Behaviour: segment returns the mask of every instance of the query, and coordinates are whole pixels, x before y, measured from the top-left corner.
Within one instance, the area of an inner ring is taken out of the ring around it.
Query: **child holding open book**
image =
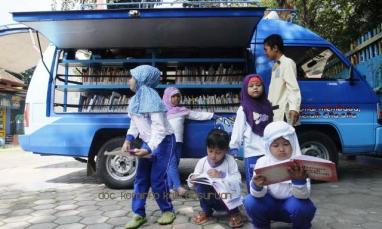
[[[253,74],[245,76],[242,85],[240,102],[241,104],[237,112],[232,132],[230,144],[231,154],[235,154],[242,145],[244,149],[244,165],[246,180],[246,185],[249,193],[249,183],[253,174],[253,170],[257,160],[265,153],[264,150],[262,137],[264,129],[273,119],[273,114],[272,107],[266,96],[263,80],[259,75]]]
[[[196,166],[193,174],[191,174],[188,180],[188,184],[190,188],[195,187],[199,199],[202,212],[196,215],[192,218],[192,222],[199,225],[206,223],[212,215],[213,211],[226,211],[229,215],[229,225],[232,227],[241,227],[243,224],[243,220],[238,207],[234,207],[231,211],[222,200],[223,195],[219,195],[212,185],[196,183],[197,176],[203,175],[213,179],[222,179],[231,186],[237,187],[235,189],[235,193],[227,193],[231,196],[240,196],[240,192],[241,176],[235,160],[231,155],[227,155],[229,139],[229,134],[222,130],[214,129],[208,135],[206,143],[207,145],[207,156],[199,160]],[[242,204],[240,197],[240,205]]]
[[[181,94],[178,88],[170,87],[165,89],[163,97],[163,102],[167,109],[167,118],[172,127],[173,128],[176,140],[176,148],[175,152],[170,159],[170,162],[168,172],[168,183],[170,190],[177,191],[180,196],[182,196],[186,193],[186,189],[182,187],[180,181],[178,168],[182,152],[184,125],[185,119],[196,120],[210,120],[214,117],[214,113],[207,112],[195,111],[190,110],[183,106],[179,106],[181,99]]]
[[[311,227],[311,222],[314,216],[316,209],[309,197],[310,193],[310,182],[303,167],[296,164],[288,169],[292,179],[287,181],[277,183],[268,185],[264,185],[266,181],[265,177],[255,172],[250,184],[250,194],[244,199],[244,206],[247,212],[250,217],[255,228],[270,228],[270,224],[271,220],[292,223],[294,228],[306,229]],[[282,121],[278,121],[270,124],[264,130],[264,138],[266,155],[259,159],[255,167],[256,169],[271,166],[301,154],[297,136],[293,127]]]

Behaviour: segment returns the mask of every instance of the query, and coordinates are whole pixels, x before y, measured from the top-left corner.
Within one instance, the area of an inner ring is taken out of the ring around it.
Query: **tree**
[[[24,71],[25,72],[20,73],[21,77],[21,79],[24,83],[26,86],[27,88],[29,84],[32,77],[34,71],[36,67],[37,66],[35,66],[31,68]]]
[[[381,11],[382,7],[382,1],[378,0],[323,0],[319,1],[311,0],[295,0],[294,5],[298,12],[299,18],[298,22],[304,26],[309,28],[335,44],[343,51],[349,50],[351,41],[353,40],[382,22],[382,15]]]

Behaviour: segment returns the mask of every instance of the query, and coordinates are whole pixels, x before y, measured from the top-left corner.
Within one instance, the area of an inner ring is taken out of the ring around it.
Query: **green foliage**
[[[382,22],[382,15],[381,11],[382,7],[382,1],[378,0],[323,0],[319,1],[311,0],[295,0],[294,3],[296,10],[297,8],[299,18],[298,22],[302,25],[309,28],[313,31],[332,42],[343,51],[349,51],[351,41],[357,38],[364,33],[370,30],[378,24]]]
[[[29,84],[32,77],[33,73],[35,69],[35,67],[31,67],[33,68],[28,69],[21,73],[20,72],[21,78],[21,79],[24,83],[26,86],[27,88]]]

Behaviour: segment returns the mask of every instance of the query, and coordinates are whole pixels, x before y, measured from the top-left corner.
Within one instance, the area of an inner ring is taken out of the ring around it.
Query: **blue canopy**
[[[73,11],[26,12],[19,12],[13,13],[13,19],[26,25],[40,32],[59,48],[139,48],[206,47],[248,47],[257,24],[263,16],[265,8],[245,7],[247,8],[200,8],[140,9]]]

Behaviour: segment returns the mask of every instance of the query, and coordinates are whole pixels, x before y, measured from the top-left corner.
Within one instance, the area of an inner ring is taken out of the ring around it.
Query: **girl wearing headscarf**
[[[231,154],[237,154],[239,148],[242,146],[244,150],[244,165],[247,189],[249,193],[249,183],[253,174],[253,170],[257,160],[265,153],[262,138],[264,129],[273,119],[272,107],[265,93],[263,80],[258,74],[252,74],[245,77],[242,84],[240,106],[237,112],[232,132],[230,144]]]
[[[135,214],[132,219],[127,223],[126,228],[137,228],[146,222],[145,202],[150,188],[151,187],[153,195],[162,213],[161,217],[156,221],[160,224],[171,224],[175,218],[171,201],[169,197],[169,193],[166,174],[169,166],[171,155],[175,153],[175,137],[172,129],[166,117],[166,108],[157,92],[153,89],[160,83],[160,72],[157,68],[147,65],[142,65],[130,70],[132,76],[129,81],[129,87],[135,94],[130,101],[128,109],[128,113],[131,119],[129,130],[127,132],[126,138],[122,148],[122,153],[129,153],[138,157],[138,165],[136,175],[134,182],[134,193],[132,201],[132,209]],[[130,149],[132,141],[139,136],[144,141],[140,149]]]
[[[165,89],[163,96],[163,102],[167,109],[167,117],[174,131],[176,139],[176,153],[171,157],[170,162],[170,166],[168,172],[168,183],[171,190],[177,191],[179,195],[183,196],[186,192],[186,189],[182,187],[180,181],[178,168],[180,159],[182,152],[184,125],[185,118],[186,119],[203,121],[201,120],[209,120],[214,117],[214,113],[207,112],[195,111],[190,110],[183,106],[179,106],[181,99],[181,94],[178,88],[170,87]]]
[[[250,185],[250,194],[244,199],[244,205],[248,215],[252,218],[252,222],[255,228],[270,228],[270,224],[271,220],[292,223],[294,228],[299,229],[306,229],[311,227],[311,222],[314,216],[316,209],[314,205],[309,198],[310,192],[310,183],[303,168],[296,165],[288,169],[292,180],[264,186],[265,178],[255,173]],[[301,155],[300,149],[296,133],[294,128],[285,122],[281,121],[270,123],[264,130],[264,140],[266,153],[264,157],[260,158],[256,164],[255,168],[267,167],[291,158],[297,155]]]

